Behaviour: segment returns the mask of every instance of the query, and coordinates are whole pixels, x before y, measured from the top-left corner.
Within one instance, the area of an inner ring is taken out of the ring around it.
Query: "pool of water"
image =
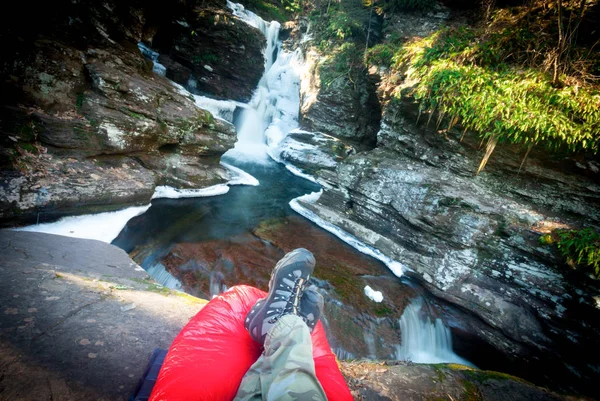
[[[137,247],[141,247],[151,244],[155,251],[154,255],[165,252],[174,244],[184,242],[197,242],[228,238],[251,230],[264,220],[283,217],[295,213],[288,204],[291,200],[302,195],[319,190],[319,185],[291,174],[283,165],[272,161],[258,163],[247,163],[225,158],[224,161],[242,169],[259,180],[260,186],[232,186],[227,194],[212,197],[177,199],[154,199],[149,209],[142,215],[132,218],[112,243],[130,253]],[[141,262],[146,269],[155,257]]]

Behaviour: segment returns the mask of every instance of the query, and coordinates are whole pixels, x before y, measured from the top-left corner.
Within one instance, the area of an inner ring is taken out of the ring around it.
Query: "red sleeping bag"
[[[262,352],[261,346],[252,339],[244,327],[244,319],[251,308],[258,299],[266,297],[266,293],[253,287],[242,285],[232,288],[209,302],[182,330],[175,339],[169,350],[151,395],[150,401],[181,401],[185,400],[202,401],[230,401],[234,398],[243,377]],[[353,398],[338,368],[335,357],[331,350],[320,321],[312,332],[313,351],[316,373],[329,401],[349,401]]]

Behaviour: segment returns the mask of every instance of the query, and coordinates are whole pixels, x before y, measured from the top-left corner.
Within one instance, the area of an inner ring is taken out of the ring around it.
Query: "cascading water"
[[[402,342],[398,348],[396,354],[397,359],[402,360],[407,360],[418,363],[457,363],[469,366],[473,366],[471,363],[454,353],[452,349],[452,340],[450,331],[438,317],[433,323],[428,315],[424,320],[421,316],[421,311],[425,301],[419,297],[411,302],[405,309],[400,321],[401,338]]]
[[[289,52],[282,49],[278,42],[280,24],[275,21],[267,23],[255,14],[244,9],[242,5],[232,3],[228,1],[228,6],[237,17],[260,30],[265,35],[267,42],[265,53],[265,72],[260,81],[251,101],[245,106],[236,123],[238,134],[238,140],[234,148],[225,154],[229,157],[240,160],[250,160],[256,162],[267,162],[269,157],[278,160],[277,145],[289,132],[298,127],[298,113],[300,101],[299,93],[300,81],[298,70],[302,62],[301,51]]]

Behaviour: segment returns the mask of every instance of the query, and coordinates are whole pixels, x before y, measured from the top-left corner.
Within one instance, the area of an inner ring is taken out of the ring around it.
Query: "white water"
[[[168,288],[172,289],[181,290],[182,286],[182,283],[168,272],[165,267],[165,266],[160,263],[156,263],[148,267],[146,271],[152,278],[162,285]]]
[[[429,316],[422,318],[421,311],[424,303],[422,298],[417,298],[407,306],[400,320],[400,326],[402,342],[398,348],[396,357],[400,360],[408,360],[417,363],[456,363],[469,366],[473,366],[470,362],[462,358],[453,352],[452,343],[451,332],[443,323],[441,319],[437,318],[433,323]]]
[[[154,51],[146,46],[142,42],[138,43],[138,47],[144,56],[152,60],[153,64],[153,72],[159,75],[164,76],[166,75],[166,67],[158,62],[159,53]]]
[[[300,50],[293,52],[288,52],[282,49],[278,42],[280,25],[277,21],[266,22],[252,12],[245,10],[243,6],[227,1],[228,6],[238,18],[261,31],[265,35],[267,42],[265,53],[265,71],[251,100],[241,113],[237,122],[238,140],[234,148],[225,155],[242,161],[264,162],[268,161],[270,157],[279,161],[278,144],[290,131],[298,127],[298,113],[300,102],[300,83],[299,72],[302,62],[302,56]]]

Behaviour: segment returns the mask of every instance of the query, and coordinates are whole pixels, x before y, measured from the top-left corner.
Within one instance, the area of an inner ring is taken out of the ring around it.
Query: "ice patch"
[[[303,172],[298,168],[288,163],[282,163],[285,165],[286,169],[290,171],[293,174],[297,176],[313,182],[318,184],[318,182],[315,177],[314,177]]]
[[[298,213],[327,231],[333,234],[360,252],[373,257],[383,262],[397,277],[401,277],[406,269],[403,264],[388,257],[377,249],[365,244],[357,238],[334,225],[322,219],[313,212],[301,205],[300,201],[308,203],[315,203],[320,197],[323,191],[321,190],[318,192],[314,192],[294,199],[289,203],[291,208]]]
[[[25,231],[46,233],[78,238],[93,239],[108,243],[111,243],[118,235],[129,220],[134,217],[144,213],[151,205],[131,207],[119,211],[85,215],[65,217],[55,222],[33,225],[15,229],[17,231]]]
[[[366,296],[372,300],[377,303],[379,303],[383,301],[383,296],[382,292],[373,290],[370,286],[368,286],[368,285],[364,287],[364,292]]]
[[[156,186],[152,199],[166,198],[173,199],[199,197],[207,197],[225,194],[229,191],[229,186],[225,184],[220,184],[212,186],[198,189],[179,189],[168,186]]]
[[[193,95],[194,100],[197,107],[207,110],[212,113],[215,118],[219,118],[228,122],[233,123],[233,118],[234,112],[237,107],[248,107],[245,104],[238,102],[230,100],[218,100],[203,96]]]
[[[254,177],[241,169],[223,162],[219,163],[227,169],[238,175],[232,179],[226,184],[231,185],[243,185],[256,186],[260,185],[259,181]]]

